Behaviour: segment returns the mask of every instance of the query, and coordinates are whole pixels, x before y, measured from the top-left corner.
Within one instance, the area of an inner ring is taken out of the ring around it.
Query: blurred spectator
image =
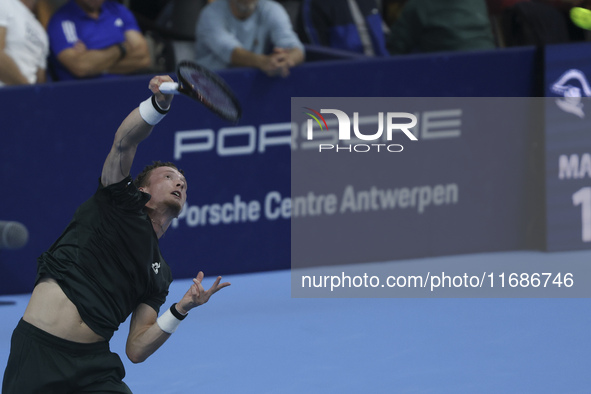
[[[402,8],[406,0],[382,0],[382,15],[385,22],[387,26],[391,26],[398,18],[400,14]]]
[[[59,80],[69,80],[81,78],[106,78],[118,75],[135,73],[146,69],[150,66],[151,60],[146,40],[140,31],[136,21],[131,12],[122,5],[114,1],[96,0],[71,0],[52,15],[48,28],[51,51],[50,59],[55,78]]]
[[[128,6],[131,11],[140,15],[141,15],[150,20],[156,20],[172,0],[128,0]]]
[[[495,48],[490,22],[487,11],[485,0],[408,0],[402,9],[398,20],[392,25],[391,30],[387,43],[388,50],[393,54],[403,54],[413,52],[425,52],[471,50]]]
[[[149,32],[157,32],[165,36],[174,38],[194,40],[195,29],[195,25],[198,13],[203,7],[216,0],[127,0],[126,4],[135,17],[141,29],[144,33]],[[190,27],[184,20],[191,20]],[[183,26],[178,27],[180,21]]]
[[[303,0],[274,0],[282,5],[285,9],[287,13],[294,28],[297,24],[297,20],[300,13],[301,4]]]
[[[159,18],[164,14],[168,13],[174,0],[128,0],[128,8],[134,15],[142,32],[152,31],[160,29]]]
[[[35,9],[33,10],[37,17],[37,18],[46,30],[51,17],[55,11],[65,4],[69,0],[38,0]]]
[[[0,86],[26,84],[41,83],[46,81],[46,61],[49,49],[48,38],[44,28],[35,17],[32,11],[37,0],[2,0],[0,4]]]
[[[217,70],[233,66],[258,68],[270,76],[288,76],[290,68],[304,61],[304,48],[293,29],[288,15],[284,8],[275,1],[267,0],[217,0],[207,5],[201,12],[196,27],[196,61],[204,66],[213,70]]]
[[[502,29],[505,46],[540,45],[566,43],[571,41],[571,35],[569,31],[569,18],[567,12],[561,10],[556,6],[545,1],[519,1],[503,9],[502,18]]]
[[[386,48],[384,31],[385,27],[377,0],[303,0],[297,30],[302,42],[355,52],[371,56],[381,56],[388,55]]]
[[[489,13],[495,15],[495,14],[499,14],[502,12],[506,9],[511,7],[520,2],[527,1],[531,1],[529,0],[486,0],[487,6]]]

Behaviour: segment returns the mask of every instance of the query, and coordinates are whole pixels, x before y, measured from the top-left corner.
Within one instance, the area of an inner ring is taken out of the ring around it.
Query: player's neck
[[[162,213],[160,213],[152,209],[148,209],[148,215],[158,239],[160,239],[166,232],[171,223],[174,218]]]

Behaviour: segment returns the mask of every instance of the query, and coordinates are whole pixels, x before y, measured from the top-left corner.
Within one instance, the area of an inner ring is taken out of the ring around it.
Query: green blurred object
[[[591,10],[586,8],[578,7],[573,7],[570,11],[570,17],[573,23],[577,26],[583,29],[591,30]]]

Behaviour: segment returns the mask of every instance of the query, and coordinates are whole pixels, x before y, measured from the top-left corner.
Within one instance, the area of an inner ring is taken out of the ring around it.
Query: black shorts
[[[108,341],[89,344],[73,342],[56,337],[28,323],[21,319],[12,335],[10,355],[4,376],[2,388],[2,394],[24,394],[41,393],[45,394],[92,393],[132,393],[122,380],[125,375],[124,367],[118,355],[110,351]]]

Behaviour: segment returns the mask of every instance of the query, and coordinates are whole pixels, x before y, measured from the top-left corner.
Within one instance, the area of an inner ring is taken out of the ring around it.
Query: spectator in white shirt
[[[200,14],[196,28],[196,61],[206,67],[215,70],[232,67],[256,67],[270,76],[287,76],[291,68],[304,61],[304,48],[293,29],[288,15],[284,8],[279,3],[269,0],[217,0],[205,7]]]
[[[46,82],[46,74],[47,58],[49,50],[48,36],[45,30],[32,12],[37,0],[2,0],[0,4],[0,87],[7,85],[17,85],[41,83]]]

